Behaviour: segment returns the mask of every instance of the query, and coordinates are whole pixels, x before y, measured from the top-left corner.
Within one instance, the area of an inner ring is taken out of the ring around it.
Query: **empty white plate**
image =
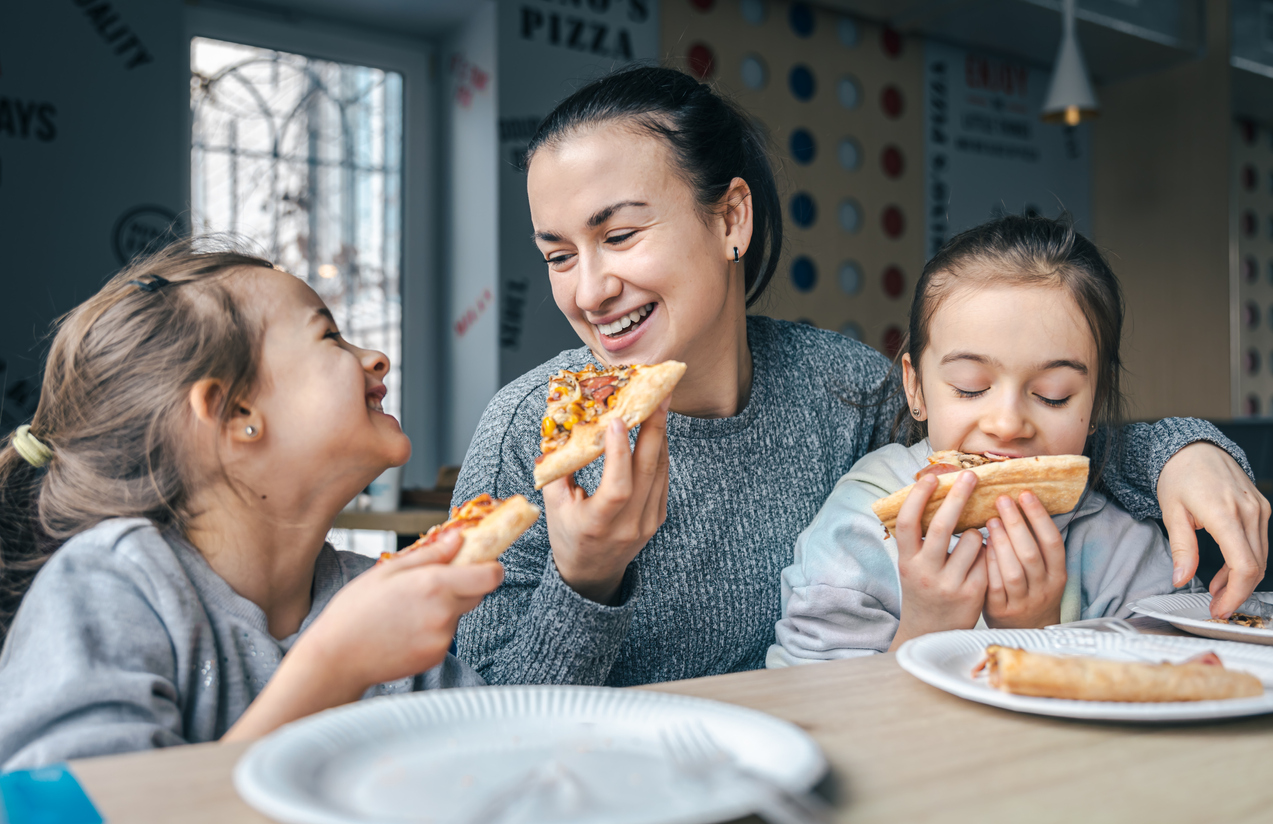
[[[826,762],[814,740],[796,726],[763,713],[723,703],[650,691],[591,687],[529,686],[445,690],[375,699],[322,713],[284,727],[253,745],[236,765],[233,781],[242,798],[261,812],[282,822],[336,824],[355,822],[461,822],[481,819],[508,822],[617,822],[621,824],[713,822],[741,817],[755,807],[755,799],[738,787],[705,781],[677,768],[665,746],[666,737],[695,724],[739,764],[796,793],[808,790],[825,772]]]

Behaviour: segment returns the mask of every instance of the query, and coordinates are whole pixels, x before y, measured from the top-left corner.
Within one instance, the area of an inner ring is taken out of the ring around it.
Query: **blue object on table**
[[[103,819],[75,777],[64,763],[40,769],[19,771],[0,774],[0,799],[2,803],[0,821],[9,824],[102,824]]]

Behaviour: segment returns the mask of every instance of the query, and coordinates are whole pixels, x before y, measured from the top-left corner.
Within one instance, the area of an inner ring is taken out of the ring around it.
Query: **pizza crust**
[[[669,396],[686,370],[686,364],[675,361],[667,361],[658,365],[640,366],[624,387],[616,393],[616,405],[589,422],[575,425],[565,443],[545,455],[534,469],[535,489],[540,489],[548,483],[581,469],[603,454],[605,433],[610,420],[617,415],[623,419],[626,428],[630,430],[648,418],[663,400]]]
[[[953,530],[956,535],[969,529],[980,529],[992,518],[999,517],[995,502],[1002,494],[1016,500],[1023,491],[1030,491],[1040,500],[1050,515],[1062,514],[1074,510],[1087,484],[1089,460],[1084,456],[1062,455],[1010,459],[965,470],[978,475],[978,483]],[[875,502],[871,507],[891,535],[895,534],[896,520],[901,507],[916,484],[911,484]],[[922,531],[926,534],[933,518],[962,471],[938,475],[938,484],[922,515]]]
[[[452,565],[477,564],[495,560],[539,519],[540,509],[521,495],[514,495],[504,501],[487,515],[476,525],[461,531],[462,546],[451,562]]]

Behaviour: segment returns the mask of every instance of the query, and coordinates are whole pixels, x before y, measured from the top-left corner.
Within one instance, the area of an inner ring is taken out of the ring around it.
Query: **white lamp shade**
[[[1090,81],[1075,31],[1072,5],[1067,3],[1062,39],[1057,55],[1048,92],[1042,111],[1044,121],[1062,121],[1074,125],[1080,117],[1090,117],[1098,114],[1099,106]]]

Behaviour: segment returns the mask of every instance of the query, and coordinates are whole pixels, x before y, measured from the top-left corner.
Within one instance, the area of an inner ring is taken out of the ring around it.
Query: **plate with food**
[[[1180,637],[1114,634],[1081,629],[1037,630],[989,630],[939,632],[910,640],[899,649],[897,659],[902,668],[924,682],[965,699],[1020,712],[1092,720],[1147,722],[1171,722],[1229,718],[1273,712],[1273,649],[1225,641]]]
[[[1226,620],[1212,618],[1210,613],[1211,597],[1210,593],[1174,593],[1141,599],[1129,605],[1133,612],[1166,622],[1182,631],[1209,638],[1273,645],[1273,593],[1255,593]]]
[[[570,686],[519,686],[452,689],[377,698],[320,713],[283,727],[252,745],[235,766],[234,786],[246,802],[272,819],[293,824],[352,824],[377,820],[441,824],[508,822],[652,824],[726,821],[743,817],[763,804],[762,792],[805,793],[824,775],[828,764],[811,736],[791,723],[746,708],[703,699],[652,691]],[[688,770],[675,742],[685,740],[691,729],[699,739],[712,741],[711,770]]]

